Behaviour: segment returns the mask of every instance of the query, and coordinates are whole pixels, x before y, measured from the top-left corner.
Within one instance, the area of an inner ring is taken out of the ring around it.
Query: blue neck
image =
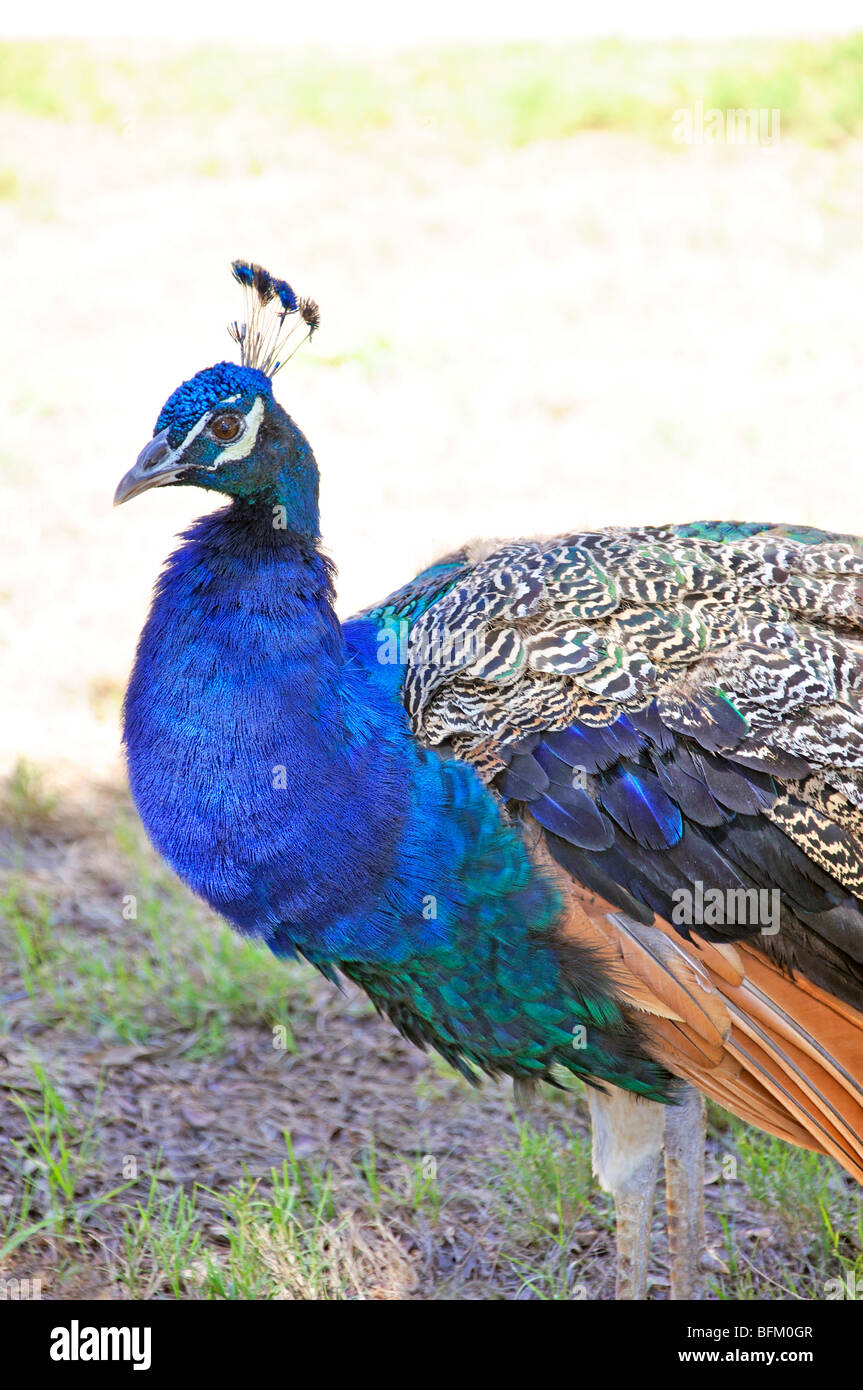
[[[125,737],[133,796],[154,844],[188,884],[243,931],[263,935],[274,947],[314,940],[323,927],[355,914],[376,897],[392,861],[408,801],[407,732],[393,736],[391,701],[347,655],[342,632],[334,612],[330,565],[308,538],[274,527],[270,508],[237,502],[194,523],[162,574],[141,640],[125,704]]]

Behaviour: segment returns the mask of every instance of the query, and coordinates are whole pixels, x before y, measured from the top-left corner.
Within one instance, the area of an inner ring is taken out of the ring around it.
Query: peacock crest
[[[298,297],[287,281],[276,279],[259,264],[236,260],[232,264],[233,276],[244,290],[245,316],[243,321],[233,321],[229,326],[229,335],[239,344],[241,365],[259,370],[272,378],[303,344],[310,339],[320,324],[320,313],[317,303],[308,297]],[[285,352],[300,324],[305,324],[308,331]]]

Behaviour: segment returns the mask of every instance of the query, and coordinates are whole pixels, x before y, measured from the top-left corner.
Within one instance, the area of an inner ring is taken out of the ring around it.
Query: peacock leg
[[[589,1091],[588,1096],[593,1128],[593,1167],[601,1186],[615,1198],[617,1244],[616,1298],[629,1300],[646,1298],[653,1201],[665,1124],[665,1106],[613,1087],[607,1092]]]
[[[687,1085],[680,1090],[679,1104],[667,1107],[665,1117],[665,1162],[671,1289],[671,1299],[690,1300],[701,1298],[703,1292],[700,1264],[705,1242],[704,1213],[705,1107],[703,1096],[693,1086]]]

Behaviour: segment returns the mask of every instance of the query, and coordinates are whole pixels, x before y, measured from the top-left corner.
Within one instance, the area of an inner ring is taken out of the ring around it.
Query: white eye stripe
[[[262,398],[256,397],[248,412],[242,416],[246,424],[246,429],[237,441],[226,446],[211,464],[207,466],[207,471],[213,471],[224,462],[245,457],[251,452],[255,445],[259,429],[264,413],[264,404]],[[234,396],[225,399],[215,408],[199,419],[180,443],[165,460],[166,465],[175,460],[180,461],[185,450],[210,423],[213,418],[223,409],[224,405],[232,403],[241,398]]]
[[[217,467],[226,462],[247,457],[255,446],[259,429],[264,415],[264,404],[262,398],[256,397],[250,409],[245,415],[246,429],[239,439],[222,450],[212,466]]]
[[[209,421],[209,413],[199,419],[186,435],[181,442],[172,452],[173,457],[179,458],[185,450],[203,430]]]

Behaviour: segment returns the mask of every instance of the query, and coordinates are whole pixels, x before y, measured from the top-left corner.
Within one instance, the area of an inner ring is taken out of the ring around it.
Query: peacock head
[[[247,295],[246,321],[232,323],[228,331],[240,347],[240,363],[222,362],[201,371],[178,387],[163,405],[152,438],[116,489],[115,506],[153,487],[191,485],[214,490],[251,505],[284,507],[288,529],[318,535],[318,474],[313,454],[303,434],[273,397],[272,378],[319,325],[319,311],[314,301],[298,298],[286,281],[276,280],[259,265],[236,261],[231,269]],[[306,334],[291,341],[299,325],[305,325]]]

